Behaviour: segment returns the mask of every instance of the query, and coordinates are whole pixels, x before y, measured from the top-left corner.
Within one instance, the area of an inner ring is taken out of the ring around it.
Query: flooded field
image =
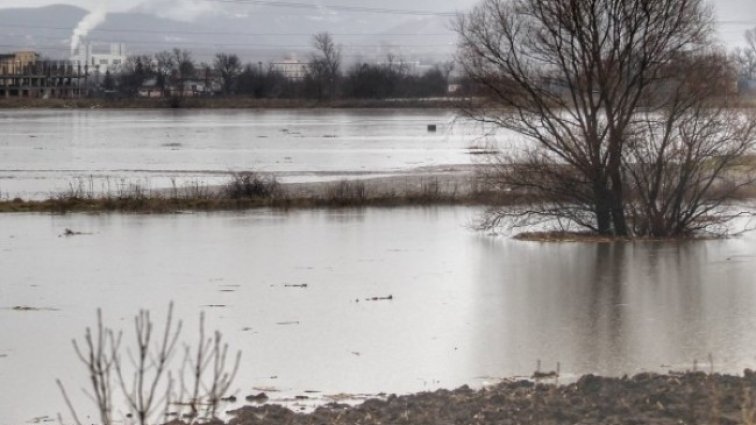
[[[137,184],[149,188],[164,188],[189,183],[214,184],[225,181],[229,172],[238,171],[274,172],[292,182],[391,174],[418,168],[470,163],[469,147],[485,146],[486,129],[477,124],[460,122],[451,111],[439,110],[276,110],[268,111],[229,110],[3,110],[0,116],[0,197],[46,198],[52,193],[69,190],[72,184],[87,191],[113,191],[126,184]],[[437,132],[428,133],[428,124],[437,125]]]
[[[240,400],[264,387],[273,400],[305,394],[318,399],[330,394],[402,393],[468,384],[477,387],[504,377],[531,375],[539,358],[545,369],[553,369],[559,361],[564,380],[586,373],[613,375],[691,369],[695,360],[708,370],[710,354],[716,371],[737,372],[756,365],[756,261],[756,237],[684,243],[550,244],[520,242],[475,232],[468,227],[480,211],[468,208],[408,208],[326,211],[224,213],[159,216],[129,215],[65,215],[8,214],[0,216],[0,367],[2,425],[28,422],[66,412],[53,380],[61,378],[78,401],[83,398],[78,389],[86,385],[84,368],[77,362],[70,341],[83,335],[84,327],[94,324],[95,309],[102,306],[107,325],[130,331],[131,318],[139,308],[149,308],[160,322],[170,300],[175,302],[177,315],[185,321],[184,337],[193,340],[199,311],[206,311],[209,328],[221,329],[233,348],[243,351],[243,361],[235,387]],[[66,228],[83,234],[65,237]],[[367,301],[389,296],[391,300]]]

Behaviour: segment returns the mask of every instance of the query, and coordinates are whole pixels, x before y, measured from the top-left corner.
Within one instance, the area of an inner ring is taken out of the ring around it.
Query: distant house
[[[447,93],[450,94],[455,94],[461,92],[462,88],[463,88],[462,84],[454,83],[448,85]]]
[[[158,98],[163,97],[163,90],[158,86],[156,78],[152,78],[143,82],[143,84],[139,87],[138,92],[138,97],[153,98]]]
[[[180,82],[173,83],[166,86],[165,91],[169,96],[191,97],[212,96],[220,92],[222,89],[219,83],[211,79],[199,79],[194,78],[190,79],[186,79]],[[145,81],[138,90],[138,96],[148,98],[159,98],[166,95],[157,83],[157,78],[152,78]]]
[[[287,58],[282,61],[270,63],[273,70],[282,74],[289,80],[302,80],[307,74],[308,63],[302,62],[295,58]]]

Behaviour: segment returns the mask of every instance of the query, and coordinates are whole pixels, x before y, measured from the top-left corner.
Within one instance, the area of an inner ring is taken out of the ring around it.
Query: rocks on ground
[[[384,400],[369,400],[359,406],[351,407],[335,403],[320,407],[310,414],[299,414],[279,405],[246,406],[233,412],[229,425],[251,425],[398,424],[426,425],[489,424],[655,424],[665,425],[717,423],[722,425],[756,423],[756,373],[746,370],[744,377],[698,373],[675,375],[640,374],[632,378],[605,378],[588,375],[572,384],[563,386],[537,384],[529,381],[507,382],[478,391],[463,387],[452,391],[444,390],[398,397],[393,395]]]

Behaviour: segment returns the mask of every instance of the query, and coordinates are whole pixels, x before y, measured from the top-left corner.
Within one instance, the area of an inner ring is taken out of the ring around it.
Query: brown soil
[[[464,387],[451,391],[443,390],[406,396],[388,396],[385,400],[371,399],[356,407],[335,404],[320,407],[310,414],[298,414],[279,405],[247,406],[230,413],[234,416],[227,425],[308,425],[349,424],[371,425],[388,424],[438,425],[451,424],[726,424],[756,424],[756,408],[752,395],[756,397],[756,373],[746,370],[744,377],[698,373],[671,375],[640,374],[632,378],[605,378],[588,375],[569,385],[535,384],[529,381],[507,382],[479,391]]]

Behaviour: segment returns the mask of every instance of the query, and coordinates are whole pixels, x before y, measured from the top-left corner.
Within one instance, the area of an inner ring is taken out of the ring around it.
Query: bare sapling
[[[228,369],[228,344],[222,343],[222,334],[216,330],[211,338],[205,338],[205,315],[201,312],[199,330],[199,340],[195,353],[190,346],[185,346],[185,355],[182,369],[191,369],[191,374],[182,374],[181,396],[179,395],[177,404],[183,406],[189,410],[184,416],[195,421],[203,419],[207,420],[216,418],[220,403],[229,390],[238,370],[241,358],[241,351],[236,353],[231,369]],[[182,377],[188,375],[191,379],[188,384]],[[187,401],[182,400],[184,395],[188,396]]]
[[[117,360],[114,354],[119,351],[122,333],[115,334],[112,330],[103,327],[102,310],[97,309],[97,326],[94,335],[91,328],[87,327],[85,333],[83,347],[76,340],[72,341],[75,352],[82,363],[86,366],[91,387],[91,392],[85,391],[86,395],[95,403],[102,425],[109,425],[113,423],[113,373],[117,365]],[[82,425],[72,403],[62,382],[58,378],[56,382],[76,424]]]
[[[113,352],[114,362],[119,384],[125,396],[131,412],[137,418],[139,425],[148,425],[148,420],[163,404],[168,402],[164,394],[170,394],[171,381],[168,377],[168,369],[169,363],[174,354],[182,326],[181,320],[173,325],[173,303],[170,303],[165,325],[162,335],[159,340],[153,340],[154,324],[151,320],[149,311],[142,309],[135,318],[136,352],[132,353],[127,350],[127,354],[134,370],[130,383],[124,371],[123,360],[118,350]],[[163,385],[167,385],[168,389],[165,393],[161,391]]]
[[[73,340],[73,345],[79,359],[86,367],[91,389],[85,392],[95,405],[102,425],[114,424],[114,411],[121,407],[131,422],[141,425],[164,423],[172,417],[179,417],[194,424],[216,419],[224,397],[229,391],[239,368],[241,357],[241,351],[230,361],[228,344],[223,342],[222,334],[216,330],[211,337],[206,337],[204,312],[200,314],[199,339],[196,349],[185,343],[183,359],[176,360],[182,329],[182,322],[174,318],[173,303],[170,303],[162,328],[153,322],[149,311],[141,310],[134,318],[134,345],[129,347],[122,346],[122,332],[117,332],[103,325],[101,310],[97,311],[97,326],[95,330],[86,328],[83,344]],[[57,380],[58,385],[75,424],[82,425],[77,409],[62,382]],[[113,400],[123,400],[123,405],[115,405]]]

